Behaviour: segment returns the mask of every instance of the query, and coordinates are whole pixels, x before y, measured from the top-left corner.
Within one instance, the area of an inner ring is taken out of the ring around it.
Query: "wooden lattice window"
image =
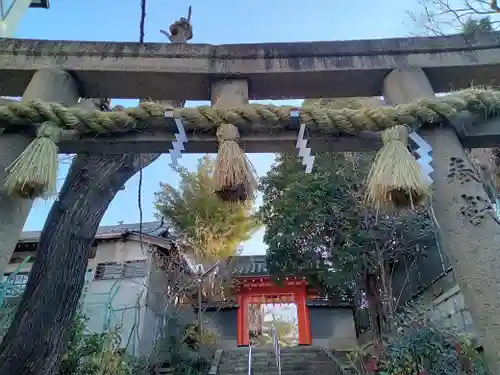
[[[147,263],[146,259],[140,259],[138,260],[134,260],[126,261],[123,263],[109,261],[98,264],[96,269],[95,280],[107,280],[127,278],[132,278],[145,277],[147,274]]]
[[[138,260],[134,260],[126,261],[124,265],[124,278],[136,278],[143,277],[147,276],[147,263],[146,259],[142,259]]]

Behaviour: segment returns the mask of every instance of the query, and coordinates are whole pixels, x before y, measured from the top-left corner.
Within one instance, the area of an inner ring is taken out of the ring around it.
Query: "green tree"
[[[291,346],[296,344],[298,335],[298,326],[296,320],[292,317],[288,317],[278,313],[272,312],[269,320],[264,320],[262,323],[263,330],[261,335],[256,336],[253,340],[253,345],[262,346],[268,346],[273,344],[272,329],[274,327],[280,345],[285,346]]]
[[[295,155],[279,154],[275,163],[261,182],[261,189],[263,193],[263,203],[259,212],[261,220],[266,227],[264,240],[268,247],[267,252],[270,272],[278,278],[286,273],[295,272],[306,276],[319,285],[334,287],[341,285],[346,275],[339,271],[336,259],[337,254],[336,250],[346,244],[349,233],[358,225],[357,207],[359,178],[349,173],[353,168],[356,159],[342,154],[317,154],[313,173],[304,174],[302,165],[298,161]]]
[[[469,17],[465,22],[463,26],[463,31],[464,35],[482,35],[490,33],[494,31],[494,29],[490,17],[486,17],[477,19],[475,18]]]
[[[268,174],[260,181],[263,194],[263,204],[259,212],[262,221],[266,228],[264,240],[268,246],[267,252],[270,272],[278,278],[291,271],[305,276],[331,296],[354,303],[359,303],[360,288],[367,295],[373,325],[381,336],[382,331],[391,329],[391,316],[395,308],[392,284],[392,277],[399,260],[404,259],[410,266],[408,272],[419,263],[420,259],[435,242],[433,225],[426,212],[395,212],[383,214],[370,211],[363,204],[365,181],[374,158],[374,153],[325,153],[316,156],[313,172],[305,175],[296,155],[279,155]],[[379,98],[354,98],[324,99],[306,100],[304,106],[353,109],[382,105]]]
[[[391,274],[398,259],[406,259],[408,264],[415,266],[419,259],[434,242],[434,230],[431,222],[425,212],[393,213],[389,215],[377,214],[366,209],[362,203],[364,183],[373,155],[369,154],[347,154],[338,153],[317,155],[313,172],[306,175],[295,155],[279,155],[276,162],[266,176],[262,179],[263,203],[259,213],[266,228],[264,240],[268,247],[267,252],[270,272],[278,278],[288,273],[299,274],[306,277],[329,294],[354,303],[357,296],[356,285],[360,285],[367,295],[374,319],[382,317],[386,324],[378,323],[379,333],[390,328],[390,316],[394,310]]]
[[[233,202],[222,202],[215,192],[213,175],[214,161],[206,156],[199,159],[197,170],[192,173],[183,168],[177,168],[180,175],[180,183],[178,189],[167,183],[161,184],[161,189],[156,195],[156,206],[159,213],[171,222],[177,233],[184,235],[196,258],[203,263],[208,263],[234,255],[241,242],[248,240],[259,226],[253,212],[252,202],[231,203]]]

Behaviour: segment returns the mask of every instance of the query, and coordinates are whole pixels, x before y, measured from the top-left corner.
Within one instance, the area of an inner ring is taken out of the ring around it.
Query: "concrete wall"
[[[452,326],[469,333],[475,337],[477,334],[473,325],[472,318],[465,305],[464,299],[459,287],[456,283],[453,272],[451,271],[431,285],[422,293],[418,297],[416,301],[422,306],[429,310],[429,316],[433,321],[438,322],[447,326]]]
[[[126,261],[148,259],[148,246],[143,244],[143,250],[138,242],[120,240],[113,242],[103,242],[98,244],[95,258],[89,261],[89,272],[92,280],[89,284],[83,302],[84,313],[90,318],[87,327],[91,332],[101,332],[107,329],[117,329],[120,333],[122,347],[127,347],[127,351],[134,353],[138,352],[141,340],[140,333],[145,317],[145,305],[147,290],[147,277],[127,278],[112,280],[93,280],[98,263],[110,261],[121,263]]]
[[[314,346],[318,346],[326,348],[341,350],[355,347],[357,343],[353,314],[352,310],[348,308],[328,307],[321,307],[309,306],[312,340]]]
[[[155,256],[151,263],[147,283],[148,286],[145,298],[145,310],[141,328],[141,341],[139,350],[142,355],[148,355],[151,351],[155,342],[160,338],[164,325],[173,312],[167,309],[174,308],[178,314],[177,307],[183,308],[181,313],[185,322],[193,322],[196,318],[193,311],[186,305],[181,307],[177,305],[176,295],[189,285],[192,277],[184,274],[181,270],[166,270],[162,268],[162,261]]]
[[[19,267],[19,264],[15,263],[10,263],[5,269],[5,273],[11,273],[17,270],[18,272],[25,273],[30,271],[31,269],[32,263],[26,263],[23,265]]]
[[[477,333],[474,327],[471,315],[470,314],[465,305],[464,299],[459,287],[455,286],[437,298],[432,302],[430,314],[431,320],[439,322],[447,326],[452,326],[460,329],[470,334],[475,337],[477,337]]]
[[[217,344],[219,349],[228,349],[237,347],[237,308],[224,308],[226,309],[212,310],[206,310],[203,315],[203,321],[218,334],[218,339]]]
[[[166,288],[168,284],[168,277],[165,272],[162,271],[158,263],[152,261],[147,281],[148,285],[148,289],[145,298],[145,307],[144,318],[142,322],[141,333],[142,338],[139,350],[142,355],[146,355],[150,353],[157,338],[161,331],[163,319],[162,318],[167,301],[167,297]]]
[[[125,278],[110,280],[94,280],[97,264],[109,261],[121,263],[126,261],[146,259],[149,273],[150,264],[147,245],[143,245],[143,250],[138,242],[118,240],[111,242],[100,242],[97,247],[95,258],[89,260],[86,286],[83,292],[82,300],[84,313],[89,319],[87,329],[91,332],[102,332],[106,329],[119,329],[122,347],[127,347],[127,351],[138,354],[142,341],[141,332],[147,316],[146,311],[147,277]],[[29,272],[33,264],[27,263],[18,269],[19,272]],[[19,264],[10,263],[6,270],[7,273],[15,271]]]
[[[119,280],[102,280],[92,281],[89,286],[88,292],[84,298],[83,310],[88,319],[87,328],[90,332],[102,332],[108,329],[119,331],[121,338],[121,346],[126,348],[132,353],[137,353],[140,343],[142,339],[139,334],[145,318],[145,278],[131,278]]]

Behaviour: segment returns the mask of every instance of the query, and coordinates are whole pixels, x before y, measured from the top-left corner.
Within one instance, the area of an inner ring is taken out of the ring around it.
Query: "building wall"
[[[419,295],[416,301],[427,310],[431,320],[447,326],[453,326],[470,334],[476,337],[476,332],[474,328],[472,318],[466,307],[463,296],[458,285],[456,283],[453,272],[450,271],[431,285]]]
[[[351,349],[357,345],[357,340],[354,322],[353,312],[350,308],[327,307],[321,307],[309,306],[309,310],[311,325],[312,345],[319,346],[328,349],[340,350]]]
[[[147,254],[148,249],[147,245],[143,245],[143,250],[138,242],[120,240],[115,242],[99,243],[97,249],[95,258],[89,261],[88,274],[89,283],[85,292],[83,308],[85,314],[89,319],[87,327],[92,332],[102,332],[107,329],[118,330],[122,341],[121,345],[131,352],[137,353],[140,343],[140,331],[144,321],[147,286],[147,276],[130,278],[105,279],[101,280],[95,278],[97,266],[102,263],[109,262],[123,263],[127,261],[145,260],[147,263],[145,273],[149,272],[149,258]]]
[[[237,308],[225,308],[223,309],[215,309],[204,311],[203,318],[204,322],[213,330],[217,333],[218,339],[217,344],[219,349],[229,349],[237,347]]]
[[[142,339],[140,334],[146,317],[147,276],[149,272],[150,264],[147,245],[143,245],[143,250],[138,242],[118,240],[111,242],[102,242],[98,244],[95,258],[89,260],[86,278],[86,285],[82,294],[83,311],[89,320],[86,328],[91,332],[102,332],[107,329],[113,330],[117,328],[121,338],[121,346],[131,353],[138,353]],[[120,277],[116,275],[114,279],[99,279],[95,274],[100,264],[112,262],[113,263],[123,264],[128,261],[141,261],[146,260],[144,276],[140,277]],[[5,273],[17,271],[22,274],[28,273],[31,268],[31,263],[27,263],[21,267],[17,264],[9,264]],[[28,277],[24,276],[25,281]]]
[[[148,284],[149,288],[146,295],[144,319],[141,329],[141,337],[143,337],[139,350],[142,355],[146,355],[150,353],[153,347],[154,343],[158,338],[163,325],[163,319],[164,311],[168,298],[165,289],[168,284],[168,276],[161,269],[158,262],[153,262],[151,265],[148,277]]]
[[[194,281],[192,276],[187,275],[185,266],[178,266],[177,261],[182,261],[169,255],[167,264],[163,263],[162,255],[155,254],[149,272],[147,283],[148,286],[145,298],[145,309],[144,318],[142,322],[141,333],[142,338],[139,350],[142,355],[148,355],[151,351],[156,341],[161,338],[162,331],[172,315],[177,314],[182,317],[182,322],[186,323],[190,323],[196,320],[196,316],[192,308],[189,304],[183,304],[183,300],[182,295],[187,291],[188,287]]]
[[[433,301],[432,309],[430,315],[432,320],[438,321],[447,326],[452,326],[460,329],[476,337],[478,336],[473,325],[472,317],[471,316],[465,305],[464,299],[459,287],[456,286],[451,289]]]

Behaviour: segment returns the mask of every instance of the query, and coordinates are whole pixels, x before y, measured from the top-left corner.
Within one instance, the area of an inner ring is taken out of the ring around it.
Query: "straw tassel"
[[[222,200],[231,202],[240,201],[252,200],[255,196],[258,184],[255,176],[256,172],[252,165],[238,144],[239,135],[238,128],[231,124],[221,124],[216,133],[219,144],[219,148],[214,169],[214,177],[216,185],[216,193],[220,196]]]
[[[421,167],[408,149],[408,141],[409,131],[407,127],[402,125],[398,125],[382,132],[382,139],[384,145],[377,154],[369,174],[367,182],[367,190],[365,200],[369,205],[377,209],[384,207],[391,206],[398,208],[412,208],[416,205],[421,204],[429,194],[429,185],[425,178]]]
[[[28,146],[14,162],[6,168],[7,176],[5,183],[5,188],[8,194],[13,195],[17,195],[27,199],[34,199],[39,197],[48,198],[56,193],[57,172],[58,164],[58,148],[57,143],[63,131],[53,123],[55,122],[48,121],[41,124],[37,132],[37,138],[31,142]]]

